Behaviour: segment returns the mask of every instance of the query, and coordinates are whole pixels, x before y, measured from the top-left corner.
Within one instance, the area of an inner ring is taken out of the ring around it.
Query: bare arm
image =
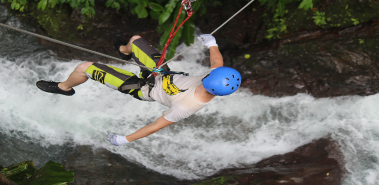
[[[223,58],[217,46],[212,46],[208,49],[210,49],[210,68],[215,68],[223,66]]]
[[[154,122],[138,130],[132,134],[125,137],[129,142],[145,137],[156,132],[165,127],[174,123],[165,119],[163,115],[160,117]]]

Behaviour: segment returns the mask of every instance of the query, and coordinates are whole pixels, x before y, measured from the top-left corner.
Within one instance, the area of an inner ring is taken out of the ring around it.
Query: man
[[[73,87],[86,82],[88,78],[101,82],[109,87],[131,95],[135,98],[146,101],[157,101],[170,108],[165,113],[154,122],[138,130],[129,136],[109,135],[107,139],[112,144],[117,146],[122,145],[147,136],[156,132],[165,127],[190,116],[202,108],[217,95],[227,95],[233,93],[239,88],[241,81],[241,75],[237,70],[227,67],[223,67],[223,59],[215,39],[211,34],[204,34],[199,37],[204,45],[210,49],[210,65],[211,71],[201,76],[186,76],[181,74],[161,75],[154,77],[149,69],[141,68],[140,78],[128,71],[114,67],[98,63],[90,62],[79,64],[65,82],[39,81],[36,83],[37,87],[46,92],[68,95],[73,95],[75,92]],[[115,39],[114,44],[121,58],[125,60],[134,59],[136,63],[152,68],[156,67],[160,57],[159,51],[154,48],[144,39],[139,36],[133,36],[129,42],[119,39]]]

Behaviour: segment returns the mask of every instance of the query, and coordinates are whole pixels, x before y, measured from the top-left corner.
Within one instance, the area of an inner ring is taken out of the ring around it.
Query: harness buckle
[[[160,74],[163,70],[163,68],[155,68],[151,71],[154,73],[156,73]]]

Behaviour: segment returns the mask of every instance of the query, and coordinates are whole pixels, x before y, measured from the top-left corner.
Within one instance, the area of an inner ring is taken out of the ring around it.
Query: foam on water
[[[56,95],[42,92],[35,86],[35,82],[41,79],[59,81],[65,80],[71,72],[81,61],[59,61],[49,56],[46,51],[35,43],[31,37],[21,35],[0,28],[1,37],[0,64],[0,133],[21,140],[31,140],[45,147],[70,144],[79,145],[91,145],[95,147],[101,147],[122,155],[126,158],[144,165],[148,168],[184,179],[195,179],[210,175],[221,169],[255,163],[267,157],[292,151],[297,147],[322,137],[330,136],[340,144],[344,155],[348,172],[343,184],[378,184],[379,161],[379,115],[377,115],[379,94],[366,97],[354,96],[316,99],[306,94],[280,98],[273,98],[252,94],[245,89],[227,97],[218,97],[194,116],[174,124],[150,136],[120,147],[111,146],[105,139],[108,133],[124,135],[130,134],[158,118],[167,108],[155,102],[141,102],[91,80],[75,88],[77,93],[71,97]],[[197,63],[204,55],[202,45],[191,50],[192,55],[187,54],[182,61],[172,62],[169,66],[174,70],[183,70],[195,75],[203,73],[209,69]],[[114,66],[138,72],[138,67],[118,64]],[[17,21],[9,18],[7,23],[17,25]],[[11,43],[9,39],[15,39]]]

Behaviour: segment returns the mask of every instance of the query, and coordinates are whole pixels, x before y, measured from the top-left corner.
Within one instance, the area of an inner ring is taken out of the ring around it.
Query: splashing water
[[[316,99],[306,94],[280,98],[273,98],[252,94],[245,89],[226,97],[218,97],[207,106],[191,117],[170,126],[150,136],[121,147],[112,146],[105,139],[108,133],[124,135],[130,134],[158,118],[167,108],[156,102],[141,102],[129,96],[110,89],[96,82],[91,80],[75,88],[77,93],[71,97],[56,95],[43,92],[36,88],[35,82],[41,79],[59,81],[65,80],[75,67],[83,61],[60,61],[51,57],[32,37],[0,28],[0,135],[2,146],[0,164],[7,165],[26,157],[35,161],[38,166],[49,160],[63,160],[65,152],[69,152],[72,145],[91,145],[95,147],[101,147],[120,154],[129,160],[137,162],[151,169],[183,179],[196,179],[211,175],[221,169],[255,163],[270,156],[289,152],[300,146],[322,137],[329,136],[340,144],[346,163],[347,175],[344,180],[344,184],[379,184],[379,118],[378,111],[379,94],[365,97],[355,96]],[[203,74],[209,69],[196,62],[204,58],[203,47],[199,46],[186,55],[183,60],[170,63],[170,68],[179,71],[185,71],[193,75]],[[18,20],[8,15],[5,8],[0,7],[2,13],[0,22],[27,30]],[[119,65],[114,66],[138,73],[138,67],[131,65]],[[17,141],[31,142],[34,147],[26,147]]]

